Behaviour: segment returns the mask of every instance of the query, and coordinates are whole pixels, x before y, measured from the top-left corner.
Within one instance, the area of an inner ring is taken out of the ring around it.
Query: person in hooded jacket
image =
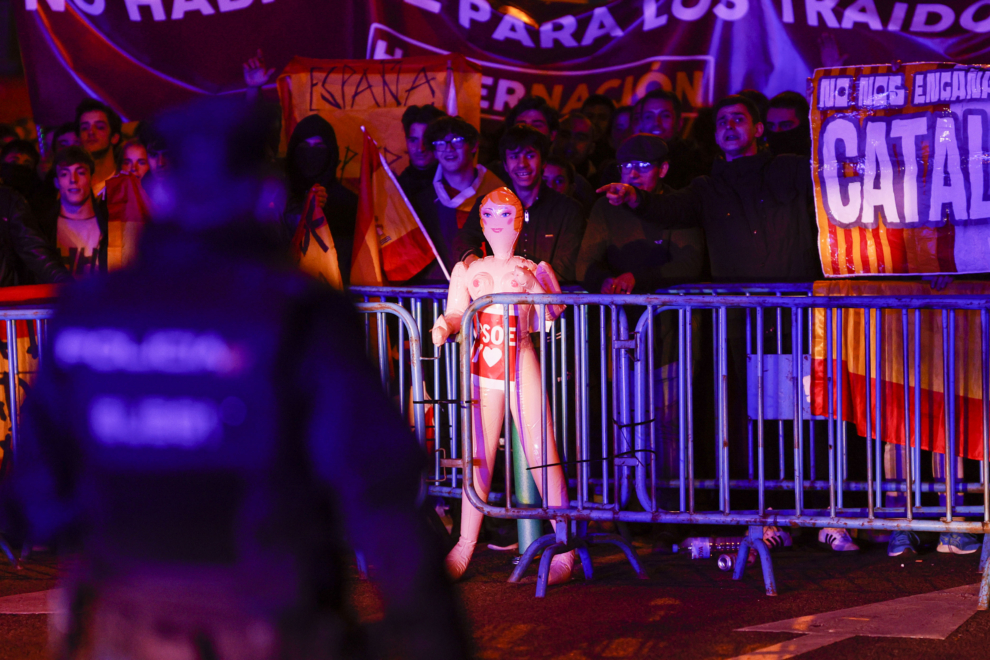
[[[346,285],[349,278],[354,238],[358,200],[358,196],[346,188],[337,180],[337,170],[340,160],[335,132],[330,123],[319,115],[310,115],[299,122],[293,130],[287,149],[286,167],[289,187],[287,203],[282,218],[282,229],[286,246],[291,241],[300,220],[306,199],[310,191],[314,191],[318,202],[323,209],[333,238],[340,270]]]

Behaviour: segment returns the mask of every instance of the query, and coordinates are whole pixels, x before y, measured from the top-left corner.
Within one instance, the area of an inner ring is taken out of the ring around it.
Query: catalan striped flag
[[[916,428],[919,432],[921,449],[942,453],[946,451],[946,404],[943,353],[943,311],[921,310],[917,323],[913,310],[907,313],[907,362],[904,361],[904,318],[901,310],[869,311],[870,333],[866,333],[866,312],[862,309],[843,309],[841,328],[835,311],[815,310],[813,324],[812,367],[812,413],[828,417],[828,355],[826,351],[826,313],[832,314],[833,417],[837,412],[839,385],[841,380],[843,421],[855,423],[859,436],[875,438],[877,379],[879,369],[881,441],[903,445],[908,436],[913,447]],[[984,420],[982,401],[982,369],[990,368],[981,352],[980,312],[976,311],[953,311],[955,328],[953,340],[955,376],[954,418],[956,455],[982,460],[984,424],[990,429],[990,420]],[[845,280],[815,283],[814,296],[913,296],[934,294],[926,282],[874,282]],[[945,295],[990,295],[990,282],[956,281],[943,291]],[[915,423],[916,397],[920,403],[920,425]],[[841,359],[835,359],[840,335],[842,347]],[[879,367],[876,354],[878,331],[880,342]],[[868,406],[871,413],[870,429],[866,419]],[[867,340],[870,348],[870,359],[867,365]],[[867,399],[867,377],[870,381],[870,395]],[[909,386],[905,397],[905,380]],[[916,339],[920,347],[916,354]]]

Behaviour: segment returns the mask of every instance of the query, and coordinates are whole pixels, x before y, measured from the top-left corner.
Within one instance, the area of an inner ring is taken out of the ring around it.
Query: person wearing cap
[[[668,285],[701,280],[704,268],[704,234],[700,228],[665,229],[655,223],[647,222],[626,206],[612,206],[604,197],[593,206],[577,260],[577,276],[588,292],[608,294],[646,294]],[[674,476],[678,449],[678,341],[676,312],[664,312],[654,322],[654,388],[658,469],[664,476]],[[618,147],[617,158],[623,183],[654,194],[669,194],[674,191],[662,181],[668,170],[668,151],[665,142],[655,135],[642,133],[631,136]],[[638,318],[640,313],[633,313],[630,318]]]
[[[646,221],[627,206],[612,206],[604,197],[593,206],[579,252],[576,267],[577,278],[589,292],[609,294],[650,293],[663,286],[677,283],[698,281],[702,275],[704,260],[704,235],[700,228],[670,230]],[[667,143],[655,135],[640,133],[629,138],[620,145],[617,155],[623,183],[654,194],[669,194],[674,191],[662,181],[669,169]]]
[[[313,660],[327,658],[399,657],[426,660],[460,660],[468,656],[452,588],[443,573],[442,551],[416,507],[427,457],[382,389],[377,372],[366,359],[360,321],[349,298],[295,268],[258,217],[273,177],[265,162],[268,118],[231,97],[209,99],[170,113],[157,122],[173,160],[167,177],[153,181],[151,196],[164,202],[143,235],[138,259],[124,269],[82,282],[61,296],[45,337],[46,351],[34,389],[24,402],[19,453],[0,507],[0,527],[20,529],[36,543],[54,542],[72,558],[61,577],[65,613],[54,628],[52,658]],[[360,549],[372,564],[386,604],[384,622],[374,638],[364,633],[349,609],[347,595],[348,547]]]

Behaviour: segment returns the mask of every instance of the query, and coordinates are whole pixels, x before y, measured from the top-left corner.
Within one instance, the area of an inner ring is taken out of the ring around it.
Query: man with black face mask
[[[767,132],[766,137],[769,148],[774,155],[789,153],[804,156],[811,156],[811,143],[809,119],[810,107],[804,96],[796,92],[786,91],[775,96],[770,101],[766,119]]]
[[[286,161],[289,187],[289,196],[282,218],[283,239],[287,247],[294,234],[301,217],[306,198],[310,191],[314,192],[318,203],[323,208],[337,254],[340,271],[346,286],[350,272],[358,200],[357,196],[337,181],[337,168],[339,164],[339,152],[334,130],[328,121],[317,115],[311,115],[299,122],[293,131],[288,144]]]
[[[37,168],[39,160],[39,154],[33,143],[26,140],[14,140],[4,145],[0,151],[0,182],[16,190],[26,199],[34,217],[38,217],[46,212],[56,201],[53,189],[49,190],[37,175]]]

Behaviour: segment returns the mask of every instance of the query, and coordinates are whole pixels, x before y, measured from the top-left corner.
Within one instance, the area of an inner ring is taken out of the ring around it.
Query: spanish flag
[[[291,242],[290,250],[294,260],[303,271],[339,290],[344,289],[334,242],[323,210],[317,202],[315,194],[310,190],[305,203],[304,211]]]
[[[420,272],[436,259],[443,266],[434,246],[370,134],[365,129],[362,156],[360,192],[350,281],[351,285],[380,286],[388,282],[404,282]]]
[[[141,184],[141,179],[135,175],[117,174],[106,181],[104,192],[108,213],[108,251],[107,258],[109,270],[115,270],[125,266],[132,261],[135,255],[140,234],[151,215],[151,203]]]
[[[906,320],[907,364],[904,360],[905,319],[902,310],[869,310],[870,333],[867,337],[865,310],[843,308],[841,328],[834,310],[814,310],[812,357],[812,410],[815,415],[829,416],[825,314],[832,314],[833,397],[837,396],[838,384],[841,379],[843,421],[854,422],[861,437],[875,437],[875,411],[878,370],[880,382],[881,441],[904,445],[906,436],[914,445],[916,400],[920,401],[920,423],[918,427],[921,449],[942,453],[946,451],[946,391],[943,367],[943,314],[941,310],[922,310],[916,319],[915,312],[909,309]],[[945,318],[954,315],[955,333],[949,340],[954,342],[955,392],[953,400],[956,455],[979,460],[983,457],[984,420],[982,401],[982,357],[980,315],[979,311],[949,311]],[[815,283],[815,296],[913,296],[934,294],[926,282],[863,282],[847,280]],[[961,281],[950,284],[941,295],[990,295],[990,283]],[[836,361],[837,338],[842,335],[842,358]],[[878,331],[880,335],[879,366],[875,352]],[[867,406],[871,412],[870,429],[866,423]],[[870,348],[869,365],[866,358],[867,340]],[[867,399],[867,378],[871,393]],[[831,415],[837,415],[836,401]],[[921,346],[916,356],[916,340]]]

